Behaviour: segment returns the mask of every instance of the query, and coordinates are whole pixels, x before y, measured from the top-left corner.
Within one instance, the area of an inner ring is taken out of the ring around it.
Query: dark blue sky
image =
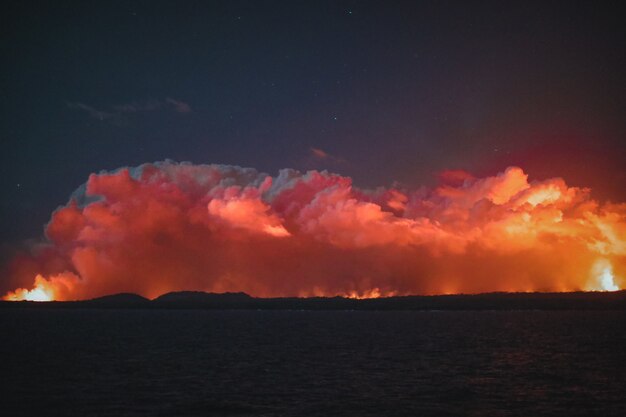
[[[39,235],[52,210],[67,201],[69,194],[93,172],[168,158],[199,163],[222,163],[249,166],[274,174],[282,167],[328,169],[350,176],[361,186],[388,185],[395,181],[411,186],[432,183],[434,172],[461,167],[481,176],[518,163],[534,178],[562,176],[571,184],[593,187],[595,197],[622,201],[626,198],[625,141],[626,128],[625,31],[621,14],[607,5],[536,2],[346,2],[126,1],[122,2],[49,2],[48,6],[20,1],[4,8],[0,41],[3,50],[1,120],[2,153],[0,240],[3,245]],[[316,158],[310,148],[324,150],[330,157]]]

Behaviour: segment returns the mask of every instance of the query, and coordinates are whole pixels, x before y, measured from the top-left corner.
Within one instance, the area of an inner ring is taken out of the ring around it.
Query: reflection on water
[[[3,338],[0,344],[1,366],[3,415],[138,416],[426,416],[453,415],[494,416],[587,415],[626,416],[626,335],[622,328],[626,318],[625,312],[314,312],[292,311],[122,311],[0,310]]]

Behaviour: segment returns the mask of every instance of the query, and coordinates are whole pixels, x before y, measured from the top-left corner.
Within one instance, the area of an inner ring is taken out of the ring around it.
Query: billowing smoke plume
[[[151,298],[175,290],[243,291],[256,296],[367,296],[416,294],[469,293],[496,291],[543,291],[610,290],[621,288],[626,276],[626,204],[600,204],[590,198],[588,189],[569,187],[559,178],[530,183],[521,168],[511,167],[494,177],[476,178],[463,171],[442,172],[439,186],[431,190],[378,189],[366,190],[353,187],[350,178],[326,172],[311,171],[304,174],[285,168],[275,178],[248,168],[217,165],[196,165],[165,161],[110,173],[93,174],[72,196],[69,203],[54,212],[45,232],[49,242],[14,260],[9,277],[17,290],[7,293],[5,299],[85,299],[118,292],[134,292]]]

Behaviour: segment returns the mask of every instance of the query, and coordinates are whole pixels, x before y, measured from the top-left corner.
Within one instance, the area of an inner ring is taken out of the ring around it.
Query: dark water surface
[[[0,310],[1,340],[0,344],[1,414],[5,416],[406,416],[466,415],[471,416],[626,416],[626,312],[553,312],[531,311],[495,312],[250,311],[80,310]]]

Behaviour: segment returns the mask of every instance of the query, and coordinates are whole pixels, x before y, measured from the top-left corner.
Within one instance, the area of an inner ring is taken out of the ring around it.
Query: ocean
[[[0,340],[1,415],[6,416],[498,416],[626,416],[626,311],[220,311],[198,310],[57,310],[9,309],[0,311]]]

